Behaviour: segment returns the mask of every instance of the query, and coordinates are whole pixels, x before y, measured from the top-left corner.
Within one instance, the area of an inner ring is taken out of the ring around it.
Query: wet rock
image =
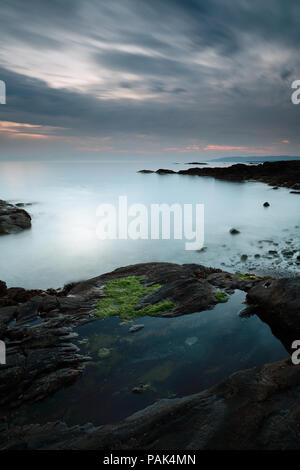
[[[271,255],[276,256],[278,255],[278,252],[275,250],[270,250],[267,252]]]
[[[161,175],[164,174],[172,174],[176,173],[175,171],[167,169],[158,169],[156,172],[156,173]]]
[[[285,258],[289,258],[293,257],[294,253],[292,250],[285,249],[281,251],[281,253]]]
[[[129,332],[134,333],[139,331],[144,328],[144,325],[142,324],[137,324],[135,325],[134,325],[129,328]]]
[[[7,286],[5,282],[4,281],[0,281],[0,297],[2,297],[7,294]]]
[[[231,228],[229,232],[231,233],[229,234],[235,235],[240,233],[240,231],[234,228]]]
[[[269,207],[270,206],[269,202],[264,202],[263,206],[265,207]]]
[[[251,305],[258,305],[257,315],[264,321],[269,324],[273,332],[281,341],[285,346],[287,351],[291,352],[291,345],[293,341],[300,338],[300,318],[299,314],[300,308],[300,277],[293,278],[271,279],[262,281],[258,283],[248,292],[246,300]]]
[[[147,391],[148,389],[149,391],[150,386],[147,384],[141,384],[136,387],[135,386],[132,390],[132,393],[141,394]]]
[[[70,427],[63,423],[48,423],[44,425],[32,425],[3,427],[0,450],[21,448],[29,450],[43,449],[103,450],[111,449],[124,451],[128,449],[167,450],[289,450],[300,449],[300,368],[291,364],[290,360],[285,360],[235,373],[220,384],[202,392],[188,397],[160,400],[147,408],[136,413],[119,423],[96,428],[90,424]]]
[[[246,254],[242,254],[240,259],[242,259],[240,260],[244,262],[248,259],[248,255]]]
[[[0,234],[4,235],[5,234],[17,233],[23,230],[31,228],[31,218],[29,214],[25,210],[20,208],[15,205],[7,203],[6,201],[0,200]]]

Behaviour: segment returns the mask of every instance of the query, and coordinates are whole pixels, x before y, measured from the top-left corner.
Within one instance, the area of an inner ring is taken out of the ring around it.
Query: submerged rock
[[[111,350],[107,348],[100,348],[98,352],[98,356],[100,359],[104,359],[110,356],[111,354]]]
[[[139,331],[144,328],[144,325],[142,324],[138,324],[131,326],[129,329],[130,332],[133,333]]]
[[[194,336],[195,337],[192,337],[186,338],[185,343],[187,346],[191,346],[198,342],[198,338]]]

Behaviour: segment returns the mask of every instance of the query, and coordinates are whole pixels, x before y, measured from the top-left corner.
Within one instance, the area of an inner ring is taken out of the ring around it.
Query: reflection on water
[[[124,326],[119,318],[113,318],[95,321],[77,329],[79,335],[77,343],[83,353],[88,354],[92,357],[92,362],[87,366],[83,375],[74,385],[59,392],[44,401],[29,408],[25,407],[15,412],[14,421],[18,423],[29,422],[45,422],[60,419],[72,424],[91,422],[98,424],[115,422],[152,403],[160,398],[179,397],[197,392],[215,384],[236,371],[287,357],[287,354],[280,342],[272,335],[268,326],[260,321],[257,317],[241,318],[238,314],[243,307],[245,294],[237,290],[226,304],[219,304],[212,310],[196,313],[175,318],[138,318],[138,324],[143,323],[145,328],[136,333],[129,333],[130,323]],[[146,385],[146,391],[141,394],[134,394],[131,390],[141,384]]]
[[[269,269],[298,269],[296,263],[300,227],[299,196],[293,196],[284,188],[274,191],[266,185],[258,183],[247,183],[243,184],[189,176],[171,175],[160,176],[155,174],[148,175],[135,173],[138,169],[165,167],[179,170],[187,165],[174,165],[171,159],[169,163],[134,162],[62,163],[0,163],[0,178],[1,198],[17,202],[38,202],[27,208],[33,217],[33,225],[31,230],[15,235],[0,237],[0,279],[4,279],[10,286],[17,285],[29,288],[40,288],[59,287],[68,282],[92,277],[111,270],[117,267],[139,262],[156,261],[166,261],[182,263],[195,262],[231,270],[263,272]],[[184,250],[185,240],[131,240],[101,241],[96,238],[95,229],[97,224],[96,209],[100,203],[117,203],[120,195],[128,195],[128,204],[143,203],[148,207],[154,203],[205,204],[205,249],[201,253]],[[293,257],[270,254],[269,251],[280,253],[285,248],[289,248],[295,243]],[[230,235],[229,230],[233,226],[242,232],[237,236]],[[267,210],[263,206],[264,201],[269,201],[271,205]],[[248,256],[245,262],[240,260],[243,254]]]

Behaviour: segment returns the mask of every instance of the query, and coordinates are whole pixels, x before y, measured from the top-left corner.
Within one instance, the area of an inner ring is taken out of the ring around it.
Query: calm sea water
[[[0,240],[0,277],[10,286],[22,286],[28,288],[57,288],[68,282],[94,277],[118,267],[140,262],[163,261],[182,263],[198,263],[240,272],[272,273],[283,272],[293,274],[299,269],[296,262],[300,225],[299,196],[292,196],[287,189],[275,190],[261,183],[232,183],[213,179],[175,175],[138,174],[138,170],[145,168],[188,168],[184,164],[176,165],[170,162],[131,162],[17,163],[0,163],[0,197],[13,202],[33,203],[28,209],[32,216],[32,229],[16,235],[2,236]],[[214,310],[172,319],[142,318],[137,322],[145,325],[144,329],[132,335],[118,318],[95,321],[77,329],[79,335],[77,343],[81,350],[92,357],[92,362],[86,368],[83,375],[75,384],[32,407],[20,408],[12,418],[17,422],[43,422],[55,419],[63,419],[70,423],[84,423],[90,421],[98,424],[116,421],[144,407],[158,399],[195,393],[216,383],[235,371],[287,357],[286,351],[267,326],[256,317],[242,318],[237,315],[242,308],[245,294],[237,290],[226,304],[219,304]],[[205,249],[201,251],[185,251],[185,240],[128,240],[100,241],[96,235],[96,207],[103,202],[117,204],[119,196],[127,195],[129,204],[142,203],[148,207],[154,203],[205,204]],[[137,396],[131,389],[141,383],[149,387],[145,393]],[[242,233],[233,237],[228,231],[234,226]],[[106,359],[98,356],[102,348],[110,350]],[[288,249],[295,251],[288,259],[281,252]],[[268,209],[263,208],[264,201],[271,203]],[[247,254],[247,261],[241,261],[242,254]]]
[[[145,168],[156,169],[162,167],[177,169],[188,167],[185,165],[176,165],[170,162],[122,162],[118,161],[91,163],[36,163],[11,163],[0,162],[0,198],[14,202],[34,203],[26,209],[32,214],[32,229],[16,235],[0,236],[0,278],[6,281],[9,286],[22,286],[26,288],[57,288],[68,282],[89,278],[111,270],[117,267],[139,262],[160,261],[183,263],[200,263],[235,271],[271,272],[280,269],[292,271],[296,268],[293,260],[270,256],[269,250],[280,250],[298,242],[300,230],[299,196],[290,194],[286,189],[273,190],[262,183],[232,183],[208,178],[174,175],[138,174],[137,170]],[[96,235],[96,227],[99,220],[96,216],[96,209],[100,203],[118,203],[118,196],[128,196],[128,204],[143,203],[148,207],[154,203],[205,204],[205,249],[201,252],[185,251],[185,240],[99,240]],[[232,227],[239,229],[241,234],[237,236],[230,235],[228,230]],[[246,262],[239,261],[242,254],[249,255]],[[267,210],[263,206],[264,201],[269,201],[271,205]],[[254,254],[259,254],[261,258],[255,258]]]

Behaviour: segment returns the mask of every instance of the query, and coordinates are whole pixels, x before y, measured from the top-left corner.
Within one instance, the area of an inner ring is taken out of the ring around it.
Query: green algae
[[[97,310],[95,315],[100,318],[107,318],[113,316],[118,316],[124,320],[130,320],[147,315],[152,316],[157,316],[170,311],[174,308],[175,304],[168,300],[160,302],[137,309],[139,303],[142,298],[148,294],[159,289],[162,285],[158,284],[154,284],[150,286],[146,286],[141,283],[146,279],[142,276],[129,276],[121,278],[107,281],[104,287],[104,291],[106,298],[100,300],[97,305]]]
[[[248,273],[235,273],[237,274],[233,274],[233,276],[239,278],[237,279],[246,280],[257,280],[261,277],[254,274]]]
[[[219,302],[224,303],[228,301],[228,296],[225,292],[221,291],[217,292],[216,291],[215,296],[216,298]]]

